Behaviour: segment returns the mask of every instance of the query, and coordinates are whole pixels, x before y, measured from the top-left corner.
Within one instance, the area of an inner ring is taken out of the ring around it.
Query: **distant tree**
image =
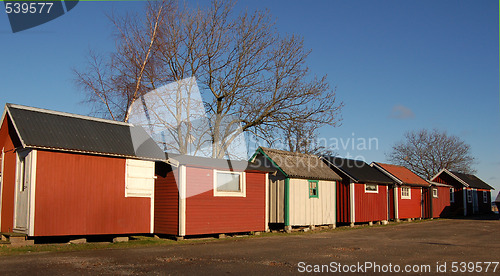
[[[296,35],[280,35],[274,25],[274,20],[267,11],[244,11],[235,15],[233,1],[213,1],[210,6],[193,8],[173,1],[151,1],[147,5],[144,13],[112,18],[116,31],[116,51],[108,55],[89,54],[89,68],[75,71],[77,82],[88,97],[89,103],[103,116],[118,120],[129,121],[132,106],[147,92],[169,83],[195,77],[200,87],[211,130],[212,156],[220,158],[226,155],[228,149],[242,132],[248,132],[264,139],[274,139],[291,125],[302,125],[306,122],[317,128],[328,125],[335,126],[339,120],[342,103],[337,100],[335,90],[331,88],[325,76],[312,76],[305,62],[311,50],[305,49],[302,38]],[[180,154],[186,147],[184,141],[193,135],[188,128],[184,128],[182,136],[177,138]],[[178,108],[172,113],[183,114],[187,111]],[[185,120],[182,125],[191,126]]]
[[[475,159],[470,152],[470,146],[457,136],[449,135],[445,131],[421,129],[423,130],[413,131],[405,133],[404,140],[395,144],[388,156],[389,161],[406,167],[426,179],[430,179],[442,169],[447,169],[465,173],[474,173],[475,171],[472,167],[474,163]]]

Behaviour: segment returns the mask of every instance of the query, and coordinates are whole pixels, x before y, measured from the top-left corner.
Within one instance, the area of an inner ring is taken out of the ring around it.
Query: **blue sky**
[[[498,1],[379,1],[238,1],[237,9],[267,8],[275,18],[278,29],[283,33],[294,33],[304,36],[306,46],[312,50],[308,63],[312,73],[319,75],[327,74],[331,85],[337,87],[337,95],[344,103],[342,127],[321,130],[322,137],[341,140],[378,138],[378,147],[367,150],[338,149],[340,155],[362,156],[368,161],[386,162],[385,155],[396,141],[401,140],[405,131],[423,128],[436,128],[461,137],[471,145],[473,154],[477,159],[477,175],[496,188],[495,196],[500,188],[500,147],[497,140],[500,135],[499,88],[499,36]],[[0,66],[0,105],[9,102],[87,115],[89,107],[81,103],[83,96],[74,85],[72,68],[82,68],[89,49],[104,52],[113,50],[112,27],[105,14],[140,10],[144,2],[80,2],[73,10],[61,17],[38,27],[14,34],[10,30],[8,19],[2,8],[0,14],[0,36],[2,55]]]

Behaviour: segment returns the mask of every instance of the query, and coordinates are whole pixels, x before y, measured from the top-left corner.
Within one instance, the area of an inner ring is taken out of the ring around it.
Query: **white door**
[[[32,168],[31,163],[31,156],[30,151],[26,150],[17,153],[16,185],[15,209],[14,224],[14,231],[16,232],[27,233],[29,220],[29,203],[31,183]]]

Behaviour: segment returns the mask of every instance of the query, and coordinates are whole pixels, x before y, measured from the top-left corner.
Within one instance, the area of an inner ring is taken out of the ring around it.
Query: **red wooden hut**
[[[424,199],[427,204],[429,204],[429,208],[431,212],[427,217],[431,218],[446,217],[450,216],[451,212],[451,205],[453,201],[454,191],[453,186],[448,185],[446,184],[429,181],[431,187],[425,195]]]
[[[424,217],[424,197],[423,199],[424,190],[430,187],[429,183],[405,167],[396,165],[372,162],[371,166],[377,169],[392,179],[396,183],[389,187],[389,217],[394,220],[420,218]]]
[[[443,169],[435,176],[430,181],[452,186],[450,193],[450,215],[463,215],[465,216],[477,214],[483,214],[491,212],[491,190],[495,189],[477,177],[473,175]]]
[[[170,155],[166,162],[157,162],[156,168],[155,195],[155,233],[181,237],[195,235],[234,233],[257,231],[266,231],[268,226],[267,203],[268,175],[269,170],[246,161],[235,161],[189,156],[174,156]]]
[[[343,179],[337,183],[337,223],[350,223],[351,226],[358,222],[388,221],[388,186],[394,185],[394,181],[378,170],[370,166],[363,161],[334,157],[324,156],[323,160]]]
[[[154,160],[158,158],[161,151],[142,128],[130,124],[11,104],[7,104],[2,117],[0,132],[1,167],[0,201],[0,232],[19,232],[31,237],[46,236],[122,234],[137,233],[153,233],[153,210]]]

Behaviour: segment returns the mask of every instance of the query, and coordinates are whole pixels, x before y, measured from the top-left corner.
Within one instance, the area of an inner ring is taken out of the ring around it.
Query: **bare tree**
[[[424,129],[417,131],[412,131],[405,133],[403,141],[395,144],[392,149],[392,152],[388,154],[389,161],[406,167],[423,177],[429,179],[435,175],[442,169],[446,169],[453,170],[465,173],[473,173],[476,171],[472,168],[475,159],[470,152],[470,146],[458,137],[435,129],[431,131]]]
[[[102,111],[107,111],[112,118],[127,121],[130,115],[130,107],[148,91],[168,83],[196,76],[202,94],[211,130],[212,156],[220,158],[228,155],[228,150],[243,131],[267,139],[274,139],[279,131],[285,131],[291,125],[309,125],[318,128],[326,125],[337,126],[342,105],[325,77],[311,76],[305,61],[311,51],[304,48],[303,39],[296,35],[281,35],[277,31],[268,11],[245,11],[235,15],[233,2],[214,0],[210,6],[193,8],[170,1],[153,1],[148,3],[144,14],[112,19],[118,32],[116,53],[101,59],[91,56],[90,68],[76,72],[78,82],[89,97],[91,103]]]

